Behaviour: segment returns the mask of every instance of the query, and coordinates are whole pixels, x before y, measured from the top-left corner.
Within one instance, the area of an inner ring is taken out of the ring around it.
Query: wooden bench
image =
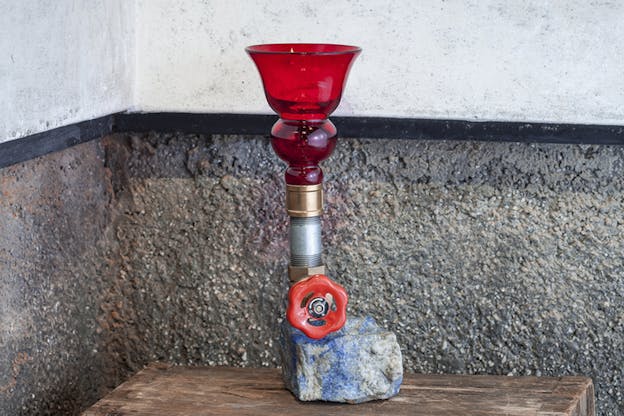
[[[386,401],[379,401],[356,405],[313,402],[303,403],[296,400],[284,387],[279,369],[265,369],[210,367],[182,367],[156,363],[148,366],[82,414],[86,416],[193,415],[291,415],[320,416],[345,415],[427,415],[435,416],[476,415],[595,416],[594,391],[591,379],[584,377],[526,377],[435,375],[406,374],[399,396]]]

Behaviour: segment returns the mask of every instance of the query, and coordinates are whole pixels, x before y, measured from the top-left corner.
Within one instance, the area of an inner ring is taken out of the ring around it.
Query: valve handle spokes
[[[315,339],[321,339],[330,333],[341,329],[346,321],[346,309],[348,297],[344,288],[324,275],[318,274],[298,282],[292,286],[289,292],[289,303],[287,313],[287,317],[291,325],[305,333],[309,337]]]

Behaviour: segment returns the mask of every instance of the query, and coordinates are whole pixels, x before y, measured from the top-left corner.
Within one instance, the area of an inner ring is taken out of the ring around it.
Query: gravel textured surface
[[[151,360],[164,360],[182,364],[253,366],[279,366],[278,336],[287,288],[287,219],[283,202],[283,165],[274,155],[267,140],[259,136],[123,135],[104,140],[105,162],[100,143],[93,142],[0,171],[0,414],[73,414]],[[323,218],[325,258],[330,276],[345,286],[350,294],[350,315],[373,315],[379,324],[397,334],[406,371],[479,374],[586,375],[595,379],[599,414],[624,416],[624,147],[494,143],[340,139],[335,155],[323,165],[326,178],[326,214]]]
[[[116,265],[118,257],[113,239],[107,237],[112,214],[111,207],[112,191],[103,161],[104,155],[101,145],[93,142],[0,170],[0,415],[54,415],[75,414],[120,382],[127,372],[117,373],[110,365],[113,361],[107,353],[100,337],[103,331],[98,317],[101,313],[102,297],[108,284],[118,273]]]
[[[325,164],[327,208],[323,221],[325,253],[329,274],[350,291],[350,314],[375,316],[380,324],[397,333],[406,371],[484,374],[537,375],[584,374],[596,380],[600,415],[624,415],[624,147],[342,139],[336,152]],[[117,156],[120,196],[125,212],[117,230],[124,258],[118,297],[126,307],[120,313],[128,335],[119,356],[138,365],[155,358],[188,364],[200,363],[245,366],[278,366],[277,338],[286,290],[287,220],[283,203],[282,163],[274,156],[267,140],[260,137],[220,136],[130,135],[111,145],[110,153]]]

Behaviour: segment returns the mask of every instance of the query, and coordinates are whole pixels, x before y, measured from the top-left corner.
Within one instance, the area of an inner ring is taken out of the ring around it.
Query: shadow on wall
[[[20,414],[23,405],[37,413],[76,413],[149,361],[162,360],[185,364],[252,366],[279,366],[276,341],[287,289],[287,219],[283,205],[282,164],[276,160],[266,138],[245,136],[125,135],[110,138],[0,171],[2,224],[8,231],[0,241],[0,260],[8,266],[0,270],[2,328],[0,368],[10,368],[20,352],[31,358],[20,365],[13,385],[6,389],[0,410]],[[398,335],[407,371],[425,372],[553,375],[582,374],[595,378],[600,414],[623,414],[624,322],[624,148],[613,146],[545,145],[494,143],[341,139],[333,157],[323,165],[326,174],[325,257],[331,276],[350,290],[350,314],[371,314]],[[0,385],[11,383],[12,369],[0,379]],[[61,173],[60,166],[74,166]]]
[[[106,353],[107,346],[100,342],[100,334],[109,330],[101,325],[102,296],[118,274],[119,255],[111,235],[112,203],[113,193],[108,184],[110,175],[104,167],[102,146],[96,141],[0,170],[0,415],[76,414],[120,381],[121,377],[111,376],[111,358]]]

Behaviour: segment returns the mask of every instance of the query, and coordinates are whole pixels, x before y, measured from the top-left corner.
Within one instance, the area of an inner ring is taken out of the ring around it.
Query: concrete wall
[[[112,238],[108,235],[114,212],[114,201],[109,172],[104,165],[104,152],[100,142],[91,142],[60,152],[0,170],[0,415],[74,415],[122,381],[126,373],[110,365],[112,360],[108,352],[112,347],[106,344],[107,332],[114,330],[108,323],[106,293],[118,274],[119,256]]]
[[[588,375],[596,381],[599,415],[624,415],[624,219],[624,148],[616,146],[539,145],[527,144],[341,139],[336,153],[325,164],[327,205],[323,223],[325,253],[329,275],[344,285],[350,293],[349,314],[369,314],[398,335],[406,371],[475,374],[548,375]],[[115,346],[111,367],[130,371],[151,360],[166,360],[174,363],[243,366],[278,366],[278,324],[283,318],[287,290],[288,222],[283,203],[283,164],[276,159],[267,140],[259,136],[128,135],[110,143],[107,149],[121,215],[115,227],[121,258],[120,273],[107,296],[118,323],[107,344]]]
[[[87,144],[0,171],[0,414],[76,414],[148,361],[163,360],[184,364],[278,366],[275,340],[286,291],[287,222],[281,198],[283,169],[263,137],[128,135]],[[545,375],[584,374],[596,380],[600,415],[624,415],[624,291],[624,205],[624,156],[622,147],[344,139],[326,167],[328,205],[323,227],[329,273],[351,291],[350,314],[370,314],[399,335],[407,371]],[[0,141],[116,111],[133,104],[137,110],[268,112],[255,69],[241,49],[251,43],[283,40],[344,42],[363,45],[365,52],[355,65],[341,114],[607,123],[624,123],[620,83],[622,47],[622,4],[573,2],[548,6],[538,2],[448,2],[438,3],[334,2],[315,8],[304,2],[171,2],[138,0],[137,68],[133,67],[133,1],[4,2],[0,26],[2,91]],[[138,71],[136,100],[132,99],[133,69]]]
[[[426,2],[416,5],[410,1],[337,1],[314,4],[304,1],[207,1],[127,0],[93,1],[81,0],[3,2],[0,18],[0,49],[5,57],[0,62],[0,142],[130,108],[136,111],[155,111],[269,113],[255,68],[242,49],[253,43],[294,41],[348,43],[362,46],[365,50],[355,65],[338,115],[538,121],[615,124],[624,123],[621,80],[624,30],[624,5],[617,2],[586,2],[578,0],[557,4],[532,1],[511,4],[498,1],[468,1]]]
[[[137,98],[134,109],[141,111],[226,112],[271,112],[265,101],[257,71],[242,49],[251,44],[269,42],[333,42],[359,45],[365,49],[354,65],[345,95],[336,114],[353,115],[493,120],[508,120],[624,124],[623,83],[624,57],[624,4],[620,2],[591,2],[576,0],[563,2],[523,1],[432,1],[338,0],[329,2],[216,0],[171,2],[166,0],[138,0],[137,57]]]
[[[2,1],[0,7],[0,109],[0,142],[28,135],[73,123],[124,110],[132,104],[134,80],[134,28],[135,24],[134,1],[118,0],[26,0],[22,1]]]
[[[81,145],[0,171],[0,414],[76,414],[148,362],[158,360],[192,365],[278,366],[277,327],[283,316],[287,288],[287,219],[283,204],[283,166],[264,137],[130,134]],[[474,374],[551,375],[582,374],[595,379],[600,415],[624,415],[624,256],[624,148],[616,146],[593,146],[391,140],[341,139],[335,155],[325,163],[327,208],[323,221],[325,257],[330,275],[349,290],[351,315],[372,314],[383,326],[397,332],[406,371]]]

